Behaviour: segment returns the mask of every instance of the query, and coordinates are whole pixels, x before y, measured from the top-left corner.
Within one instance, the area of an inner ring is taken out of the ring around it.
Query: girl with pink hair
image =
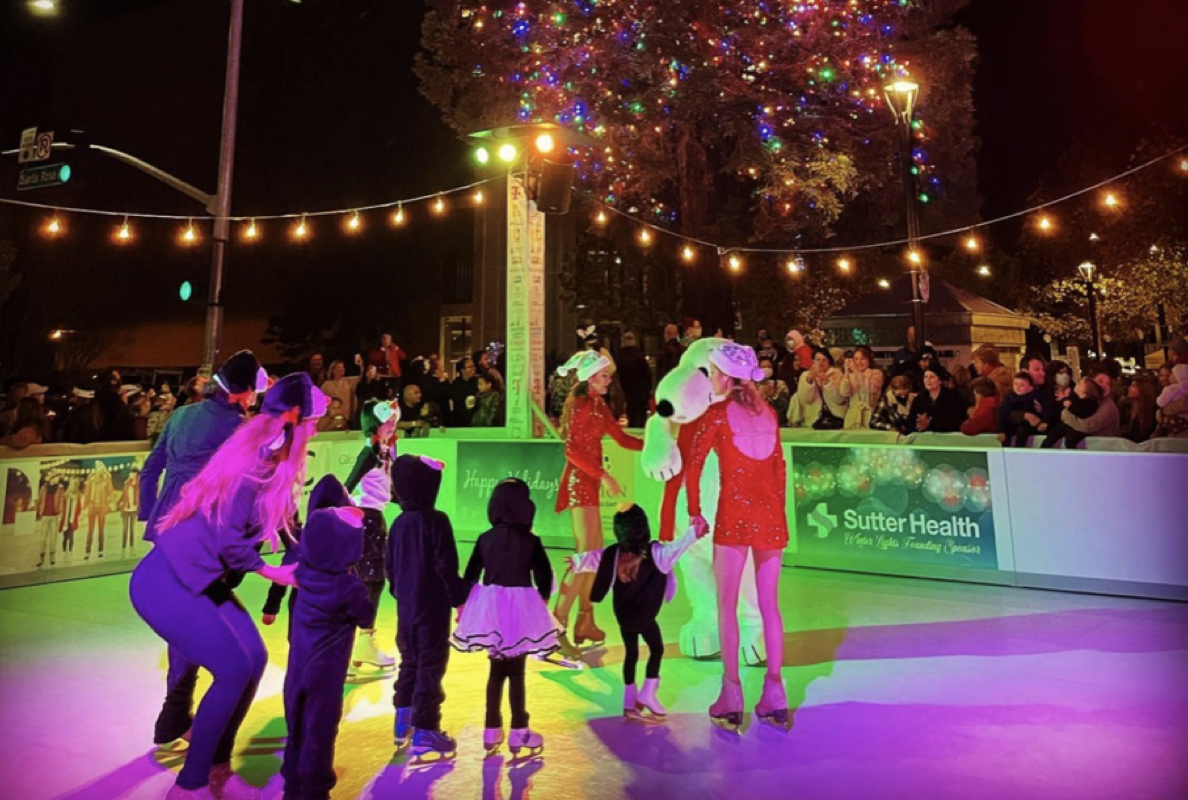
[[[259,552],[264,540],[272,543],[275,552],[278,531],[290,529],[296,510],[297,493],[304,480],[307,444],[319,417],[326,412],[327,400],[303,372],[278,381],[263,399],[261,413],[236,431],[184,489],[180,500],[160,522],[157,546],[139,563],[130,580],[130,597],[135,610],[155,632],[186,659],[208,670],[214,679],[195,715],[187,760],[168,796],[169,800],[189,799],[257,800],[260,791],[231,772],[230,759],[235,737],[251,704],[267,660],[267,651],[251,617],[233,593],[245,574],[253,572],[274,583],[294,585],[294,567],[272,567],[264,562]]]

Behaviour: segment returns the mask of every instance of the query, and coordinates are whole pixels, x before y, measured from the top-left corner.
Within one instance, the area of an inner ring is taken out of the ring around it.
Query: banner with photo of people
[[[140,472],[147,453],[89,456],[67,456],[3,461],[3,516],[0,520],[0,585],[12,585],[125,571],[149,548],[142,540],[145,525],[136,519],[140,496]]]

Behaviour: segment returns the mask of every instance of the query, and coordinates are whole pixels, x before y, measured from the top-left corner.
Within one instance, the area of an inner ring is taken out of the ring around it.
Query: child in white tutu
[[[587,551],[569,559],[575,573],[597,573],[590,594],[592,602],[601,602],[613,589],[613,607],[625,648],[623,668],[624,690],[624,715],[630,718],[640,718],[644,711],[657,718],[666,717],[666,710],[657,697],[664,644],[657,618],[663,604],[675,596],[676,580],[673,570],[677,561],[696,540],[708,532],[708,527],[691,527],[680,539],[667,543],[652,541],[649,523],[645,513],[638,505],[620,506],[614,518],[615,544],[603,550]],[[641,636],[649,650],[643,689],[637,693],[635,677]]]
[[[472,586],[467,602],[460,611],[458,624],[450,643],[463,652],[487,650],[490,660],[484,745],[488,754],[496,752],[503,741],[501,708],[504,682],[509,684],[508,693],[512,712],[509,748],[517,757],[522,749],[535,756],[543,750],[543,737],[529,729],[525,687],[525,668],[527,655],[551,653],[558,648],[558,635],[564,631],[547,607],[552,588],[553,572],[540,539],[532,532],[535,509],[527,483],[511,477],[495,486],[488,507],[488,518],[493,527],[478,538],[463,579]]]

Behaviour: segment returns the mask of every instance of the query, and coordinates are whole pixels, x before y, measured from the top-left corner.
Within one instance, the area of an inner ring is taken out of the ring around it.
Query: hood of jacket
[[[331,474],[327,474],[314,486],[308,501],[307,514],[312,516],[315,511],[324,509],[349,507],[353,505],[350,496],[341,482],[337,477]]]
[[[303,530],[301,539],[302,563],[311,568],[327,573],[343,573],[362,558],[363,546],[363,516],[361,511],[353,508],[329,508],[313,511]]]
[[[444,465],[432,459],[411,455],[401,455],[396,458],[392,465],[391,470],[393,491],[403,511],[434,509],[440,489]]]

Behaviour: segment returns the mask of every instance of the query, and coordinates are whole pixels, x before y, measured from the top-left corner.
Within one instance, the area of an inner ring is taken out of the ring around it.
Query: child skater
[[[441,729],[442,682],[449,659],[451,610],[465,602],[466,587],[458,573],[458,553],[449,516],[435,508],[445,464],[430,458],[403,454],[392,463],[392,486],[402,512],[393,524],[388,543],[388,564],[392,593],[398,605],[397,644],[401,657],[394,693],[395,714],[394,740],[398,749],[412,740],[411,753],[416,761],[451,758],[456,754],[456,741]]]
[[[658,718],[666,716],[666,710],[657,697],[664,644],[657,618],[663,604],[676,596],[676,578],[673,570],[678,559],[698,539],[708,533],[708,526],[690,527],[683,537],[669,543],[653,542],[646,513],[637,505],[622,506],[613,520],[616,543],[605,549],[575,555],[570,559],[575,573],[596,573],[591,591],[591,601],[600,603],[613,589],[613,607],[625,647],[623,669],[624,691],[623,714],[629,718],[640,718],[645,711]],[[643,689],[637,693],[635,672],[639,656],[639,637],[645,641],[649,650]]]
[[[508,694],[512,712],[509,746],[514,757],[525,749],[531,757],[543,752],[543,736],[529,729],[525,687],[525,665],[528,655],[549,653],[559,648],[558,637],[564,630],[547,608],[554,575],[541,540],[531,531],[536,509],[526,482],[510,477],[495,486],[488,505],[488,517],[492,527],[478,538],[463,579],[472,588],[451,642],[455,648],[465,652],[487,650],[490,658],[484,743],[488,755],[496,752],[504,740],[501,708],[504,682],[509,684]]]
[[[295,592],[289,633],[290,651],[284,687],[284,704],[288,735],[281,772],[284,779],[284,800],[328,800],[337,778],[333,767],[336,737],[343,709],[343,690],[357,627],[368,628],[374,623],[376,607],[369,597],[368,588],[354,570],[363,553],[363,512],[350,506],[312,511],[302,533],[296,578],[301,590]]]

